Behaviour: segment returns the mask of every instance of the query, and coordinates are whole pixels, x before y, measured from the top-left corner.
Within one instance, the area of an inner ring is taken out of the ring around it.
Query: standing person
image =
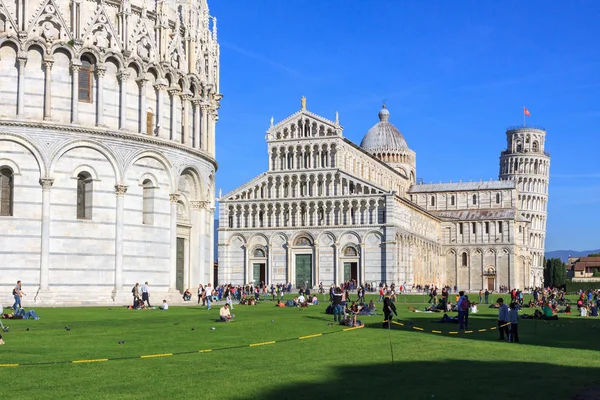
[[[140,290],[139,283],[136,283],[132,290],[133,298],[133,307],[136,309],[140,301]]]
[[[142,296],[142,302],[147,302],[148,307],[151,307],[149,300],[149,291],[148,282],[145,282],[143,286],[142,284],[141,290]]]
[[[204,290],[202,284],[199,284],[198,291],[198,303],[196,304],[200,304],[202,297],[203,292]]]
[[[383,327],[385,328],[389,328],[390,324],[390,323],[393,319],[393,315],[394,313],[397,317],[397,313],[396,308],[390,297],[388,291],[388,295],[384,298],[383,310],[384,314],[384,320]]]
[[[484,293],[485,300],[485,304],[489,304],[489,294],[490,294],[487,288]]]
[[[448,300],[449,294],[446,286],[442,290],[442,295],[441,293],[442,300],[443,310],[446,311],[448,303]]]
[[[519,321],[518,311],[515,303],[514,302],[510,304],[510,309],[508,313],[508,320],[510,324],[509,342],[519,343],[518,328],[518,319]]]
[[[465,329],[467,325],[465,322],[466,313],[468,312],[469,302],[465,295],[464,291],[460,291],[459,294],[459,298],[457,302],[458,318],[460,326],[459,328],[460,330],[464,330]]]
[[[381,286],[379,290],[379,297],[380,295],[378,302],[380,302],[384,301],[385,294],[383,286]]]
[[[205,288],[205,294],[207,305],[207,310],[211,310],[211,303],[213,291],[210,282]]]
[[[505,305],[502,298],[498,298],[497,303],[499,304],[498,321],[498,326],[500,337],[498,340],[505,340],[505,332],[508,337],[508,327],[504,326],[507,322],[509,317],[508,312],[509,311],[507,305]]]
[[[22,307],[21,302],[22,296],[27,294],[25,294],[22,290],[21,280],[18,280],[16,285],[14,289],[13,290],[13,294],[15,302],[14,302],[13,306],[13,310],[17,311],[18,307]]]
[[[483,293],[481,289],[479,292],[479,303],[480,305],[483,301],[482,302],[483,298]]]
[[[339,287],[335,289],[333,296],[333,308],[334,322],[340,322],[342,319],[342,315],[343,311],[341,306],[343,294],[342,295],[342,291]]]

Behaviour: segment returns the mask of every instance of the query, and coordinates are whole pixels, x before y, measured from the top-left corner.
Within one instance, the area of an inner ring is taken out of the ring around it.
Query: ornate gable
[[[311,112],[306,109],[306,100],[303,96],[301,110],[288,117],[275,125],[271,119],[271,125],[267,132],[267,140],[285,140],[303,138],[310,138],[330,136],[342,136],[343,129],[339,123],[338,116],[336,112],[336,122],[332,121]]]
[[[9,33],[14,32],[15,34],[18,30],[17,26],[16,26],[14,18],[6,6],[3,0],[0,0],[0,34],[5,33]]]
[[[84,46],[95,46],[103,52],[110,50],[117,52],[121,52],[122,48],[121,40],[117,33],[115,28],[106,12],[106,6],[102,0],[98,5],[95,13],[90,22],[89,22],[83,35],[83,40]]]
[[[143,14],[138,21],[133,33],[130,37],[129,48],[144,60],[149,60],[154,61],[156,58],[156,44],[153,37],[150,33],[153,29],[148,27],[146,20]]]
[[[28,35],[32,35],[39,36],[45,40],[48,44],[58,41],[68,41],[73,40],[70,30],[60,9],[54,0],[44,0],[35,12],[34,16],[30,21],[28,31]]]
[[[186,69],[186,60],[185,53],[179,30],[179,24],[177,24],[174,32],[174,36],[168,48],[168,59],[172,67],[178,69]]]

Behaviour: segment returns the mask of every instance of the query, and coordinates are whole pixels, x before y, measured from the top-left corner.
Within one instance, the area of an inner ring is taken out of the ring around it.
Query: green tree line
[[[546,287],[557,287],[565,285],[567,277],[566,270],[566,264],[559,258],[553,258],[549,259],[546,259],[545,263],[544,276],[544,282]]]

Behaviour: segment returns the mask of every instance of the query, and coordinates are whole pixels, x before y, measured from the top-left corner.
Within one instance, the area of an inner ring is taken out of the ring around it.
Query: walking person
[[[333,296],[333,308],[334,322],[341,322],[342,318],[343,310],[341,305],[343,296],[342,291],[340,288],[336,288],[334,293]]]
[[[147,303],[148,307],[151,307],[149,300],[149,291],[148,282],[145,282],[143,286],[142,284],[141,290],[142,296],[142,302]]]
[[[207,310],[210,310],[211,308],[211,303],[213,291],[210,282],[205,288],[205,294],[207,305]]]
[[[519,319],[517,307],[515,303],[511,303],[509,312],[508,313],[508,322],[510,322],[509,342],[517,343],[519,342],[518,329],[518,323]]]
[[[509,327],[505,326],[507,322],[509,317],[508,312],[509,311],[507,305],[505,305],[502,298],[498,298],[497,303],[499,304],[498,321],[498,328],[500,336],[499,340],[505,340],[505,333],[508,337],[508,328]]]
[[[133,307],[136,308],[138,307],[140,300],[140,290],[139,283],[136,283],[134,287],[132,288],[133,302]]]
[[[383,327],[385,328],[389,328],[390,324],[390,323],[393,319],[393,315],[394,313],[397,317],[397,313],[396,308],[388,292],[388,294],[384,299],[383,306],[384,320]]]
[[[13,306],[13,310],[17,311],[18,307],[22,307],[21,302],[22,296],[27,294],[25,294],[22,290],[21,280],[18,280],[16,285],[14,289],[13,290],[13,294],[15,302],[14,302]]]
[[[483,293],[481,289],[479,292],[479,304],[481,304],[483,299]]]

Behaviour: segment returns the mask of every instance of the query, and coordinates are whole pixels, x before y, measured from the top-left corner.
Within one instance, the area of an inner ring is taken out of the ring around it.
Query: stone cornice
[[[9,127],[24,127],[36,129],[43,129],[64,132],[75,132],[84,134],[88,134],[93,136],[98,135],[106,137],[111,137],[129,140],[156,145],[162,147],[166,147],[185,152],[196,157],[199,157],[212,164],[216,171],[218,167],[217,161],[205,152],[180,144],[167,140],[147,135],[130,133],[99,128],[91,128],[74,125],[66,125],[50,122],[35,122],[0,119],[0,127],[6,126]]]

